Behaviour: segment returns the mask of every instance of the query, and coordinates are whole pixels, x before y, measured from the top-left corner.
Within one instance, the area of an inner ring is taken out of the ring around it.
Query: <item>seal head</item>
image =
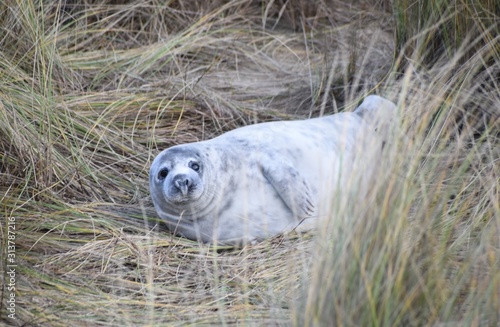
[[[210,172],[205,165],[204,155],[198,148],[187,145],[181,145],[169,149],[163,152],[154,160],[150,170],[150,184],[151,194],[156,210],[163,216],[174,216],[178,217],[182,215],[188,218],[201,211],[211,199],[211,197],[206,186],[207,174],[210,175]]]

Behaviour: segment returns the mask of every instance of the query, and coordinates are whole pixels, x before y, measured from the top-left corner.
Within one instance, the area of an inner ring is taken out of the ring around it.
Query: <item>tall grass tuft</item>
[[[499,17],[500,13],[500,6],[497,1],[487,0],[476,1],[470,0],[449,0],[429,1],[425,0],[417,2],[411,1],[394,1],[393,6],[395,21],[395,30],[397,49],[401,50],[400,55],[412,60],[412,64],[419,64],[425,67],[431,67],[439,60],[460,59],[462,63],[478,53],[481,48],[486,47],[498,57],[500,49],[498,45],[492,46],[500,33]]]
[[[456,92],[438,100],[440,92],[413,79],[410,87],[417,87],[422,94],[410,96],[408,92],[399,106],[411,108],[411,116],[405,118],[407,125],[404,133],[411,139],[401,136],[398,143],[377,165],[379,171],[368,196],[360,199],[355,190],[348,193],[354,182],[336,195],[345,199],[339,200],[334,196],[331,219],[315,244],[315,251],[307,263],[311,267],[302,292],[298,297],[293,324],[297,326],[367,325],[376,326],[435,326],[441,324],[495,326],[500,322],[499,302],[500,286],[499,272],[500,218],[498,209],[499,191],[499,162],[498,115],[491,119],[479,136],[474,136],[474,126],[466,124],[460,132],[455,122],[461,108],[473,107],[472,102],[486,99],[473,99]],[[434,85],[438,80],[423,80],[426,85]],[[500,103],[500,98],[496,94],[493,103]]]
[[[497,25],[494,2],[469,3],[425,2],[411,4],[400,2],[395,5],[396,39],[407,58],[399,62],[404,75],[399,79],[387,81],[390,86],[399,90],[398,98],[403,122],[398,144],[388,151],[380,163],[373,163],[380,170],[369,196],[361,199],[354,194],[334,203],[331,220],[327,223],[315,244],[315,250],[308,264],[311,268],[302,292],[298,297],[293,322],[297,326],[406,326],[466,325],[497,326],[500,322],[500,257],[499,165],[500,151],[500,96],[497,76],[500,71]]]
[[[395,2],[391,13],[386,1],[236,1],[104,1],[98,2],[54,1],[7,1],[0,4],[0,138],[1,260],[0,323],[10,325],[62,326],[145,325],[256,325],[421,326],[456,325],[497,326],[500,322],[500,216],[499,199],[500,115],[498,6],[492,1],[481,1]],[[286,235],[243,248],[211,247],[171,235],[156,216],[148,194],[148,168],[156,153],[170,145],[206,139],[246,124],[271,120],[305,118],[351,109],[369,93],[382,94],[399,104],[400,133],[379,163],[370,166],[378,172],[361,199],[353,181],[332,198],[331,218],[319,231],[301,235]],[[8,289],[10,278],[5,273],[13,253],[16,267],[15,292]],[[15,320],[8,316],[12,293],[16,297]]]

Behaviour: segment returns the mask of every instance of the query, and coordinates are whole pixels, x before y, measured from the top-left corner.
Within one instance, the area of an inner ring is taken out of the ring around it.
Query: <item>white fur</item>
[[[299,226],[304,230],[313,226],[317,217],[325,216],[332,203],[332,195],[349,181],[356,162],[369,163],[374,160],[389,136],[388,132],[397,112],[394,103],[377,96],[369,96],[355,112],[341,113],[325,117],[306,120],[264,123],[243,127],[224,134],[211,140],[176,146],[161,152],[153,162],[150,172],[150,184],[152,199],[159,216],[167,222],[167,226],[178,234],[205,242],[234,243],[258,241],[293,229]],[[175,202],[179,196],[169,198],[172,191],[172,181],[177,171],[193,177],[193,198],[187,198],[181,203]],[[187,168],[193,161],[198,161],[202,168],[195,174]],[[165,167],[170,167],[170,175],[164,180],[159,179],[159,171]]]

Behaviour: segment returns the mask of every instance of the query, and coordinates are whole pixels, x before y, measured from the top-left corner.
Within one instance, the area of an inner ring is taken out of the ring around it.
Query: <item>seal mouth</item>
[[[196,184],[187,182],[183,182],[173,183],[164,191],[164,198],[168,201],[175,205],[181,205],[181,204],[185,206],[190,204],[194,204],[202,194],[198,194]]]
[[[193,201],[192,200],[190,197],[186,196],[182,196],[182,197],[169,198],[171,201],[172,202],[176,204],[185,204]]]

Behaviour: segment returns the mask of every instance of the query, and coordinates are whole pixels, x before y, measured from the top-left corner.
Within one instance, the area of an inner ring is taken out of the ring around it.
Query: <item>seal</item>
[[[304,229],[310,229],[322,208],[330,204],[333,191],[344,183],[351,172],[349,168],[351,163],[369,148],[382,148],[386,141],[388,128],[396,114],[396,106],[391,102],[378,96],[368,96],[354,112],[345,112],[319,118],[305,120],[262,123],[239,128],[209,140],[174,146],[163,151],[154,159],[150,169],[150,192],[155,209],[171,231],[190,239],[208,243],[229,244],[255,242],[295,229],[299,225]]]

